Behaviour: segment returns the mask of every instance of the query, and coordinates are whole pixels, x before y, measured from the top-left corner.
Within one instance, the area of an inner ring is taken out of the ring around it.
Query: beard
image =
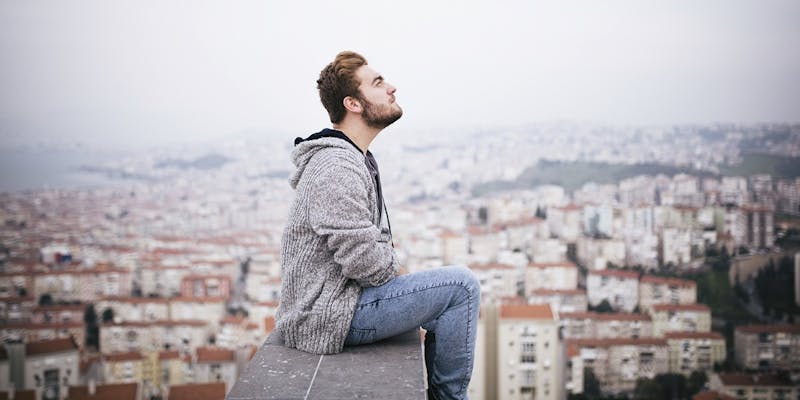
[[[403,112],[399,105],[395,108],[390,104],[386,105],[377,105],[370,102],[365,99],[360,99],[364,106],[362,116],[367,126],[377,129],[382,129],[387,127],[399,119],[403,114]]]

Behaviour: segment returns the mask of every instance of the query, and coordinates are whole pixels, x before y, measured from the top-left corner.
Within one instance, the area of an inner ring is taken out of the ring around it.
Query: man
[[[353,52],[342,52],[322,70],[317,82],[320,98],[330,117],[334,129],[325,129],[304,139],[296,138],[292,158],[297,170],[289,180],[296,193],[282,237],[282,291],[276,326],[287,346],[317,354],[340,353],[344,346],[371,343],[421,326],[427,330],[425,343],[430,399],[464,399],[471,374],[480,294],[480,285],[467,267],[444,267],[418,273],[399,275],[397,258],[392,245],[390,226],[383,199],[377,163],[368,148],[378,133],[401,117],[403,113],[395,98],[396,89],[368,65],[363,56]]]

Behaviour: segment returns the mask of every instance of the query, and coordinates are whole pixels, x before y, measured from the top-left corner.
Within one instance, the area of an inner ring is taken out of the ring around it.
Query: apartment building
[[[635,388],[636,380],[640,378],[647,378],[651,379],[657,375],[669,372],[669,352],[666,340],[657,338],[619,338],[617,339],[571,339],[567,341],[567,348],[574,347],[570,354],[574,355],[571,360],[573,366],[582,364],[586,368],[590,368],[600,383],[602,391],[609,394],[618,394],[631,391]],[[573,371],[572,388],[582,387],[583,383],[576,380]]]
[[[71,338],[82,349],[85,343],[85,334],[86,328],[83,320],[63,323],[13,323],[0,325],[0,339],[7,341],[15,341],[20,340],[26,342],[30,342],[59,339],[67,339]]]
[[[501,249],[505,248],[505,242],[502,230],[494,228],[488,228],[481,226],[473,225],[468,227],[469,241],[469,253],[473,259],[486,263],[496,261],[497,256]]]
[[[678,266],[691,262],[692,233],[690,229],[682,228],[665,227],[660,231],[658,252],[660,265],[666,265],[670,264]]]
[[[126,295],[131,294],[131,275],[129,270],[108,265],[99,265],[92,268],[73,268],[61,270],[55,270],[28,272],[33,275],[33,294],[37,299],[48,293],[55,301],[78,301],[86,303],[93,301],[98,297]]]
[[[724,337],[720,334],[716,332],[667,332],[664,336],[669,346],[670,368],[670,373],[679,373],[688,376],[694,371],[702,371],[708,373],[712,372],[715,364],[724,362],[726,354],[726,346]]]
[[[639,295],[639,307],[642,312],[649,312],[653,305],[658,304],[692,304],[696,303],[697,297],[697,287],[695,281],[676,278],[661,277],[652,275],[644,275],[640,278],[638,287]]]
[[[598,271],[589,271],[587,277],[587,293],[589,305],[593,306],[597,306],[605,300],[609,303],[614,310],[628,312],[632,312],[636,307],[638,303],[638,286],[639,274],[633,271],[613,270],[602,270]]]
[[[653,335],[657,337],[662,337],[667,332],[711,332],[711,311],[708,306],[701,304],[658,304],[652,306],[650,314],[653,320]]]
[[[609,262],[617,265],[624,265],[626,261],[626,246],[624,240],[620,239],[600,239],[583,236],[578,239],[576,245],[576,255],[579,262],[591,270],[605,270]]]
[[[165,298],[170,297],[180,296],[181,292],[181,285],[183,278],[190,275],[191,271],[190,267],[183,265],[166,266],[166,265],[143,266],[140,271],[140,282],[142,294],[147,297],[152,296]]]
[[[525,269],[525,296],[531,296],[537,290],[541,289],[556,290],[572,290],[577,289],[579,272],[577,266],[573,263],[566,261],[553,263],[529,263]]]
[[[531,248],[534,238],[542,238],[549,237],[549,229],[546,220],[535,217],[529,217],[527,218],[522,218],[503,223],[501,228],[506,232],[507,249],[518,249],[523,252]]]
[[[171,320],[201,320],[210,325],[214,325],[226,315],[226,298],[218,297],[192,298],[188,297],[179,297],[169,299],[170,313]]]
[[[31,389],[35,391],[37,399],[50,400],[61,399],[68,386],[77,385],[80,373],[79,366],[79,350],[77,344],[71,339],[56,339],[31,342],[25,344],[24,365],[24,389]]]
[[[563,357],[564,349],[558,333],[559,329],[557,319],[548,304],[502,304],[500,308],[497,329],[497,399],[561,399],[565,396],[563,392],[564,366]]]
[[[196,363],[194,371],[194,381],[198,383],[225,382],[226,392],[232,388],[237,376],[237,368],[234,350],[217,347],[200,347],[196,349]]]
[[[460,263],[464,263],[468,260],[469,254],[469,241],[467,235],[466,235],[449,230],[443,230],[439,235],[439,239],[441,242],[442,255],[441,255],[444,265],[450,265]]]
[[[209,337],[209,326],[205,321],[195,320],[165,320],[149,322],[125,322],[105,324],[100,325],[100,349],[104,354],[117,352],[174,350],[185,351],[206,344]]]
[[[709,378],[709,383],[710,389],[726,395],[732,396],[739,400],[794,400],[798,398],[798,389],[791,381],[784,377],[777,375],[765,375],[741,373],[722,373],[718,374],[712,374]]]
[[[104,310],[109,309],[113,310],[115,318],[119,321],[139,321],[143,322],[150,321],[166,320],[169,319],[169,299],[164,298],[146,297],[105,297],[98,301],[94,307],[99,317]]]
[[[551,207],[547,209],[547,220],[550,232],[559,238],[563,239],[568,242],[576,242],[582,231],[582,217],[583,207],[575,204],[570,204],[565,206]]]
[[[184,276],[181,281],[181,296],[187,298],[222,298],[226,299],[230,297],[231,291],[231,280],[230,276],[222,275],[193,275]]]
[[[527,296],[527,302],[530,304],[549,304],[551,308],[559,313],[564,313],[585,312],[588,308],[588,301],[586,291],[581,289],[553,290],[549,289],[537,289]]]
[[[739,326],[734,329],[734,341],[735,359],[738,366],[747,370],[769,371],[774,370],[789,370],[795,372],[800,371],[800,325],[761,325]]]
[[[499,263],[486,263],[484,264],[470,264],[469,267],[473,272],[480,283],[481,289],[481,298],[487,301],[496,300],[508,297],[513,297],[518,295],[518,283],[521,279],[518,269],[511,265]]]
[[[106,383],[138,383],[143,381],[145,376],[146,361],[144,355],[138,351],[127,351],[108,354],[104,355],[102,363],[103,375]]]
[[[558,263],[567,259],[567,245],[562,239],[538,238],[533,240],[531,247],[528,254],[533,261],[537,263]]]
[[[87,307],[87,304],[71,304],[69,305],[47,305],[34,307],[31,311],[30,318],[30,322],[37,324],[58,323],[83,322],[84,317],[84,313]]]
[[[651,318],[647,315],[635,313],[608,313],[586,312],[577,312],[575,313],[559,313],[559,320],[563,336],[570,339],[614,338],[628,338],[651,337],[653,332],[653,326]]]

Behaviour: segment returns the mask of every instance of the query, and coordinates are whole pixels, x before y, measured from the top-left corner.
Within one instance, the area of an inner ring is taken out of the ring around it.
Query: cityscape
[[[623,126],[557,121],[450,135],[404,136],[402,131],[383,132],[374,143],[396,252],[408,273],[455,264],[467,265],[481,281],[482,302],[469,399],[796,399],[800,393],[800,125],[786,123]],[[0,192],[0,379],[0,399],[49,399],[134,398],[138,400],[224,398],[274,327],[281,287],[280,238],[293,192],[288,183],[292,137],[264,140],[248,137],[182,152],[135,153],[109,161],[79,163],[72,172],[100,177],[91,185],[52,185]]]

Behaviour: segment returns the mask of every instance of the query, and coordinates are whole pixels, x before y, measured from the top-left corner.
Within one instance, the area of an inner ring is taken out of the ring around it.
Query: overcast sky
[[[0,138],[3,146],[36,143],[84,142],[103,147],[214,140],[246,132],[275,132],[304,136],[329,124],[314,87],[319,70],[341,49],[359,50],[395,87],[405,115],[392,130],[441,132],[564,119],[624,125],[723,122],[798,122],[800,111],[800,1],[751,0],[677,1],[364,1],[5,1],[0,2]]]

